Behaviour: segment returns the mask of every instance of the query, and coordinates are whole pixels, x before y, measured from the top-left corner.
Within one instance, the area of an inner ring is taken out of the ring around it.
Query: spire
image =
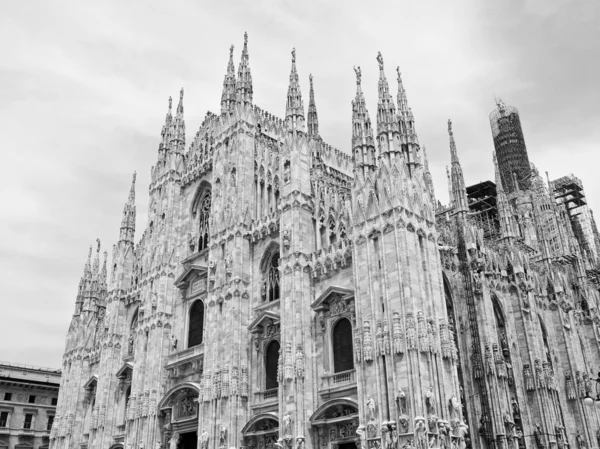
[[[509,244],[515,236],[515,227],[513,221],[514,219],[512,211],[505,192],[503,186],[495,150],[493,153],[493,158],[495,173],[495,178],[497,197],[497,206],[500,229],[501,238],[509,240]]]
[[[431,173],[429,167],[427,155],[426,148],[427,147],[423,146],[424,171],[424,179],[426,187],[430,195],[432,202],[436,201],[435,200],[435,196],[433,182]]]
[[[418,154],[420,149],[415,127],[414,118],[412,111],[408,106],[406,92],[404,88],[399,65],[396,69],[397,73],[398,90],[397,97],[398,109],[397,116],[400,139],[402,150],[412,175],[413,167],[419,165],[419,158]]]
[[[448,120],[448,129],[450,144],[451,158],[451,162],[452,164],[459,163],[457,152],[456,145],[452,129],[452,124],[451,120]]]
[[[91,282],[91,264],[92,246],[90,245],[87,258],[84,267],[84,271],[83,275],[80,280],[78,288],[78,292],[76,298],[76,305],[74,315],[77,316],[81,313],[84,301],[86,294],[86,290],[88,290],[88,283]]]
[[[314,96],[313,77],[311,73],[309,76],[310,86],[309,101],[307,121],[308,123],[308,135],[312,137],[319,137],[318,120],[317,110],[316,108]]]
[[[237,101],[241,103],[247,103],[251,104],[253,100],[253,91],[252,80],[249,63],[248,46],[248,35],[246,31],[244,34],[244,44],[242,52],[241,59],[238,70],[237,89]]]
[[[94,277],[98,275],[99,271],[99,261],[100,253],[101,243],[99,238],[96,239],[97,247],[96,255],[95,257],[92,270],[92,276]]]
[[[235,46],[231,45],[230,50],[229,60],[226,73],[223,84],[223,88],[221,102],[221,114],[224,114],[233,112],[234,107],[236,99],[236,81],[234,64],[233,59],[233,52]]]
[[[372,128],[370,118],[366,106],[361,84],[362,76],[360,67],[354,67],[356,78],[357,89],[355,99],[352,103],[353,111],[353,120],[352,145],[355,168],[362,172],[363,176],[367,176],[370,171],[374,171],[376,166],[375,151],[375,147]]]
[[[172,99],[173,98],[169,97],[168,104],[168,111],[166,115],[165,122],[161,131],[162,141],[159,147],[159,151],[168,149],[171,138],[170,132],[171,134],[172,114]]]
[[[184,89],[181,87],[180,93],[180,97],[176,112],[175,121],[174,119],[173,126],[172,137],[173,143],[171,149],[179,153],[183,153],[185,149],[185,126],[183,102]]]
[[[452,129],[452,124],[451,120],[448,120],[448,130],[450,143],[451,159],[451,185],[454,213],[465,213],[469,210],[467,201],[466,190],[462,168],[459,161],[457,153],[456,146]]]
[[[291,51],[292,57],[292,66],[289,81],[286,110],[286,119],[288,126],[302,129],[304,122],[304,109],[299,82],[299,78],[296,69],[296,59],[295,48]]]
[[[134,172],[129,194],[128,200],[124,207],[120,231],[120,241],[127,242],[133,244],[133,242],[135,231],[136,214],[135,197],[135,192],[136,172]]]
[[[400,152],[399,145],[394,145],[394,138],[392,133],[398,133],[399,129],[398,118],[397,118],[395,105],[389,92],[389,86],[384,71],[384,64],[382,56],[378,51],[377,60],[379,67],[378,95],[377,118],[377,131],[380,154],[397,151]]]

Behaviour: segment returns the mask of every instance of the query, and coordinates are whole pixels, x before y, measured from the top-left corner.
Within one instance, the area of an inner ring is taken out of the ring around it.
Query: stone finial
[[[246,31],[244,34],[244,44],[246,45],[248,41],[248,35]]]
[[[233,55],[234,47],[233,43],[230,47],[230,57],[234,56]]]
[[[295,63],[296,62],[296,58],[295,49],[294,47],[291,52],[292,56],[292,63]]]

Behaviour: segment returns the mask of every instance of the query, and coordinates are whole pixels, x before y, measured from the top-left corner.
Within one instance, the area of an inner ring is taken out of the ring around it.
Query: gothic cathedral
[[[376,128],[372,126],[363,91],[360,67],[355,67],[356,94],[352,104],[351,155],[333,148],[320,138],[312,75],[306,114],[293,50],[284,119],[255,106],[246,35],[236,75],[232,47],[224,80],[220,114],[208,113],[190,145],[186,147],[183,90],[173,116],[171,100],[151,177],[148,226],[135,243],[135,174],[123,215],[118,243],[113,246],[111,263],[107,266],[107,251],[90,249],[67,336],[57,413],[51,433],[51,449],[272,449],[591,448],[600,446],[599,418],[593,406],[596,396],[595,372],[600,369],[600,335],[596,264],[598,254],[573,226],[566,200],[561,202],[527,159],[517,114],[499,101],[492,129],[496,151],[488,157],[497,169],[494,186],[492,226],[483,226],[464,180],[451,121],[448,125],[451,166],[448,172],[450,204],[444,207],[436,200],[425,148],[420,145],[399,70],[397,101],[392,98],[380,53]]]

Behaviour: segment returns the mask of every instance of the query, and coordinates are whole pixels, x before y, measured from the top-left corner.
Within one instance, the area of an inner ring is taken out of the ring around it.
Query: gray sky
[[[308,74],[313,73],[322,138],[335,147],[349,151],[351,126],[351,102],[355,92],[353,65],[361,65],[368,107],[374,119],[377,96],[377,50],[382,52],[391,89],[396,93],[395,66],[400,66],[421,143],[427,145],[437,196],[447,202],[445,166],[449,161],[446,119],[451,118],[467,185],[493,177],[491,134],[488,119],[495,95],[519,109],[531,161],[553,178],[573,172],[583,180],[591,206],[600,211],[600,186],[596,183],[600,132],[600,66],[600,3],[596,0],[416,1],[264,1],[94,2],[42,0],[6,2],[0,17],[0,127],[3,175],[0,198],[4,211],[0,220],[0,293],[2,324],[0,331],[0,360],[48,366],[59,366],[88,247],[98,236],[108,249],[117,241],[122,209],[134,169],[138,171],[138,238],[146,222],[150,165],[154,164],[169,95],[175,98],[183,85],[188,142],[192,139],[208,109],[218,114],[222,83],[232,42],[235,46],[236,71],[245,30],[248,34],[255,103],[277,116],[284,116],[292,47],[296,47],[298,68],[306,105],[308,101]]]

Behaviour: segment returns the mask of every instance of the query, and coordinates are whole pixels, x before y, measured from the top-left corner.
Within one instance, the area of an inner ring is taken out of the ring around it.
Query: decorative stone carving
[[[416,350],[416,326],[414,316],[412,311],[408,311],[406,314],[406,342],[408,350]]]
[[[427,430],[426,421],[424,417],[417,416],[415,419],[415,429],[414,433],[415,441],[415,449],[429,449],[429,446],[427,438]]]
[[[282,425],[283,433],[284,437],[291,437],[292,435],[292,420],[290,414],[286,412],[283,417],[283,427]]]
[[[527,391],[531,391],[535,390],[535,385],[532,372],[529,364],[524,364],[524,371],[523,375]]]
[[[200,449],[208,449],[209,445],[209,435],[207,431],[205,430],[204,430],[199,439],[200,439]],[[170,448],[173,449],[177,449],[175,448]]]
[[[427,333],[427,324],[424,315],[422,311],[417,311],[417,326],[419,347],[419,351],[423,353],[429,352],[429,341]]]
[[[300,379],[304,379],[304,372],[305,368],[304,361],[304,355],[302,351],[302,345],[298,344],[296,348],[295,366],[296,370],[296,377]]]
[[[288,341],[285,345],[284,364],[284,372],[285,380],[289,381],[293,380],[294,376],[294,367],[292,349],[292,343]]]
[[[240,394],[243,398],[247,398],[248,396],[248,369],[246,364],[243,364],[242,367],[241,373]]]
[[[400,354],[404,353],[404,336],[400,314],[394,311],[392,319],[393,324],[392,327],[393,349],[395,354]]]
[[[383,327],[382,322],[383,321],[379,320],[377,322],[376,331],[377,351],[377,355],[380,356],[385,355],[384,341],[383,334]]]
[[[369,362],[373,360],[373,352],[370,325],[369,321],[364,321],[363,326],[363,353],[365,361]]]
[[[291,231],[289,227],[290,226],[285,226],[282,232],[282,243],[283,247],[288,251],[291,245]]]
[[[219,433],[219,446],[220,448],[224,448],[226,447],[227,439],[227,428],[223,425],[221,425]]]
[[[407,412],[407,404],[406,395],[402,388],[399,388],[397,393],[396,396],[396,403],[399,415],[405,415]]]

